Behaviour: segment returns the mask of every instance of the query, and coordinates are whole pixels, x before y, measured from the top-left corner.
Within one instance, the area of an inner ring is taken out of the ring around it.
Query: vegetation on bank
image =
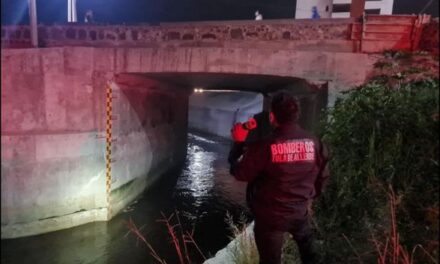
[[[331,181],[325,193],[316,206],[316,217],[320,235],[324,241],[323,254],[322,258],[328,263],[433,263],[438,259],[439,231],[438,223],[439,207],[439,140],[438,136],[439,92],[438,79],[431,79],[432,75],[425,76],[426,70],[410,66],[410,73],[400,69],[399,74],[378,75],[373,77],[370,82],[346,93],[343,99],[338,100],[333,108],[329,110],[321,130],[323,139],[331,147]],[[394,242],[397,252],[389,252]],[[379,261],[383,256],[386,251],[384,262]],[[409,255],[405,261],[404,253]],[[376,67],[385,67],[381,63]]]

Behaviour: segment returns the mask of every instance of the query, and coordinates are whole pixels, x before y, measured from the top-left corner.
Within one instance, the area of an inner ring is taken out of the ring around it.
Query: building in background
[[[346,18],[350,17],[350,13],[351,7],[353,0],[297,0],[296,4],[295,19],[302,19],[313,18],[313,9],[316,8],[320,18]],[[382,14],[384,15],[393,13],[393,6],[394,0],[365,0],[365,13],[370,14]]]
[[[297,0],[296,4],[295,19],[310,19],[314,17],[314,9],[315,7],[320,18],[331,18],[332,12],[332,6],[333,0]]]
[[[393,4],[394,0],[365,0],[365,14],[376,14],[389,15],[393,13]],[[346,18],[350,17],[350,11],[353,0],[333,0],[332,18]]]

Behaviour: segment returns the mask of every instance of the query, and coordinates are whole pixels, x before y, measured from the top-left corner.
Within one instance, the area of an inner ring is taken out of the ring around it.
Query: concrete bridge
[[[388,48],[412,50],[419,49],[421,37],[434,43],[431,35],[423,36],[428,21],[415,16],[372,16],[362,23],[345,19],[310,21],[262,21],[186,23],[151,26],[111,26],[95,25],[39,26],[39,48],[30,48],[29,27],[2,27],[2,154],[2,238],[19,237],[62,229],[94,221],[108,221],[146,188],[156,181],[163,172],[183,161],[186,153],[188,98],[195,86],[210,89],[227,89],[258,92],[268,94],[280,89],[287,89],[308,99],[310,120],[317,120],[320,109],[331,103],[340,92],[361,84],[366,80],[378,56],[374,54]],[[423,48],[433,50],[434,45]]]

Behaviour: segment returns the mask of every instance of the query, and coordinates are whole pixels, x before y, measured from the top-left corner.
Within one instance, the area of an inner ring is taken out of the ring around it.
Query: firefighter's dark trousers
[[[255,238],[260,257],[260,264],[281,264],[281,256],[284,239],[284,235],[287,231],[292,235],[298,246],[301,258],[303,264],[307,264],[314,263],[315,254],[312,250],[312,231],[310,226],[309,215],[306,213],[301,216],[296,215],[286,216],[279,216],[268,214],[256,213],[254,230]]]

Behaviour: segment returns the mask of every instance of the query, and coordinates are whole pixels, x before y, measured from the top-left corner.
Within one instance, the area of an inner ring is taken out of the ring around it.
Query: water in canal
[[[219,138],[208,137],[191,131],[188,135],[187,159],[183,167],[164,176],[162,181],[153,188],[148,190],[133,203],[109,222],[101,222],[91,223],[69,229],[23,238],[2,240],[1,247],[1,263],[10,264],[50,264],[54,263],[69,264],[87,264],[98,263],[121,264],[156,263],[150,255],[146,245],[137,242],[136,237],[129,233],[126,222],[131,218],[138,227],[142,227],[141,231],[161,257],[167,260],[169,264],[178,262],[164,224],[157,221],[163,213],[168,216],[176,211],[180,212],[182,224],[188,232],[195,226],[194,238],[206,257],[213,255],[228,243],[230,234],[225,218],[227,211],[237,218],[242,213],[248,215],[245,203],[245,185],[235,180],[228,172],[227,156],[230,145],[229,141]],[[195,256],[194,263],[201,263],[202,259]]]

